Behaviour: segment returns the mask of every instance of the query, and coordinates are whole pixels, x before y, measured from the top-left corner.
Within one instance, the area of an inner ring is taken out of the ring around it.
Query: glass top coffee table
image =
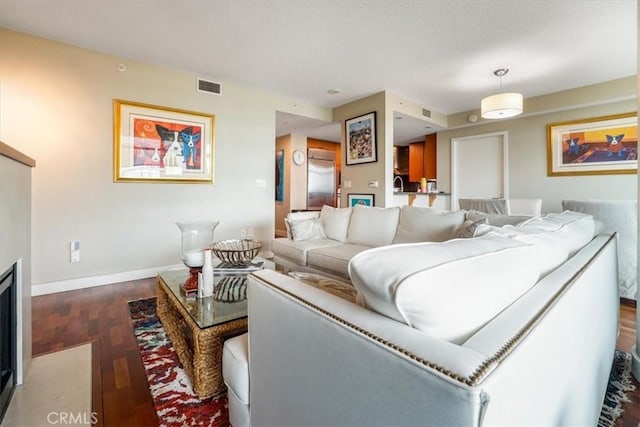
[[[206,399],[226,390],[222,377],[222,347],[225,339],[247,331],[247,316],[246,283],[248,274],[257,270],[227,269],[216,269],[214,273],[214,295],[206,298],[187,298],[180,287],[189,276],[188,268],[160,272],[157,277],[157,314],[165,329],[187,374],[191,381],[195,392],[200,399]],[[273,262],[257,257],[253,262],[263,262],[263,269],[276,269]],[[214,266],[218,264],[214,258]]]

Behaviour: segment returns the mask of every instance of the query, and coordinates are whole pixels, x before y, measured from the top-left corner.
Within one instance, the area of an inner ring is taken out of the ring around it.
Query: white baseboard
[[[94,276],[44,283],[37,284],[33,284],[31,291],[32,296],[36,296],[79,289],[88,288],[110,284],[142,279],[156,276],[158,272],[178,268],[184,268],[184,264],[174,264],[176,265],[162,266],[125,272],[116,273]]]

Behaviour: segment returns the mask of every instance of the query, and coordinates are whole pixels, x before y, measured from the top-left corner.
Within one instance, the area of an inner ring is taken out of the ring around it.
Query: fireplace
[[[5,272],[0,275],[0,421],[3,418],[17,382],[17,348],[16,283],[16,266],[15,264]]]

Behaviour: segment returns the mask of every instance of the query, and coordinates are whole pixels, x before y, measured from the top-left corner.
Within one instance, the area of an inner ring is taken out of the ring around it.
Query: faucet
[[[396,175],[393,180],[393,184],[395,189],[395,184],[397,179],[401,180],[400,181],[400,192],[404,192],[403,183],[402,177],[398,175]]]

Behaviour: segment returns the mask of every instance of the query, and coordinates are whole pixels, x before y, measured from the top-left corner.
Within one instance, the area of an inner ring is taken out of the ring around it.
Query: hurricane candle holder
[[[182,261],[190,270],[190,275],[182,287],[187,295],[197,293],[198,285],[198,273],[200,273],[204,264],[205,250],[210,248],[213,242],[214,231],[220,221],[198,221],[196,222],[175,222],[181,231],[182,253]]]

